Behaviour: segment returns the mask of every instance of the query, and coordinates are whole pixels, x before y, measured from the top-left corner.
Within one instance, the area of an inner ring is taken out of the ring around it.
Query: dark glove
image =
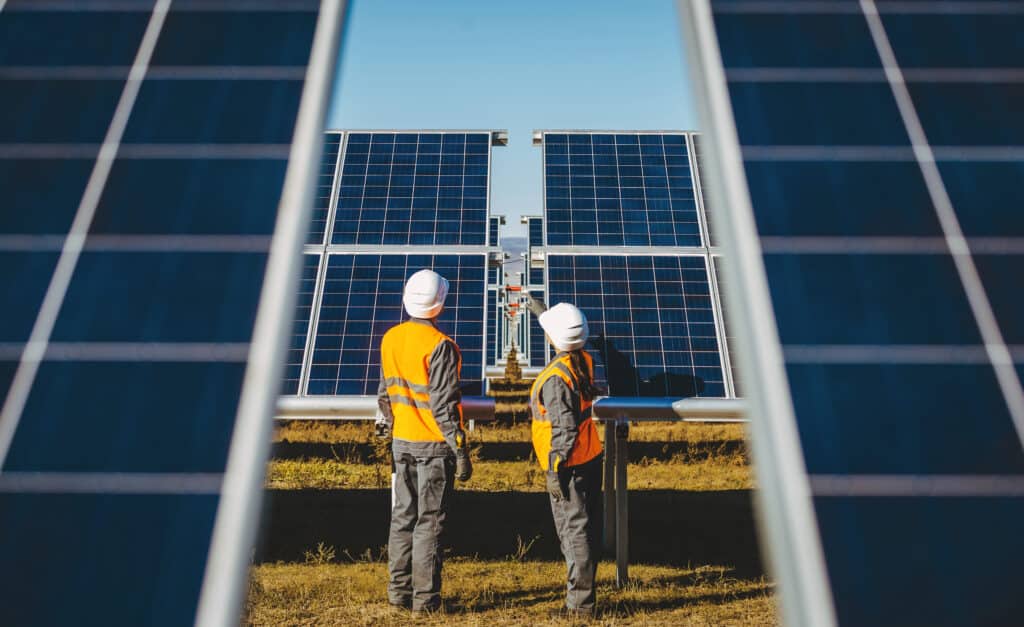
[[[390,425],[386,421],[382,420],[375,421],[375,434],[377,438],[384,439],[388,438],[390,435]]]
[[[466,482],[471,478],[473,471],[472,464],[468,452],[465,448],[461,448],[456,451],[456,477],[459,481]]]

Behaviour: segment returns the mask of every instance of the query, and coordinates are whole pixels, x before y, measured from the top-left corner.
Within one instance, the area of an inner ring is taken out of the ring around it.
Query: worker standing
[[[455,476],[461,481],[470,480],[472,469],[466,446],[459,383],[461,356],[456,343],[435,326],[434,321],[443,309],[449,286],[448,281],[433,271],[424,269],[413,274],[404,286],[403,305],[411,319],[388,330],[381,342],[381,379],[378,391],[378,427],[391,431],[394,469],[389,545],[389,572],[388,599],[391,604],[418,612],[437,610],[441,604],[442,539]]]
[[[602,445],[591,417],[591,409],[595,394],[592,357],[583,349],[589,334],[586,318],[579,309],[569,303],[561,303],[544,312],[543,305],[531,297],[530,310],[539,313],[538,321],[557,354],[536,379],[530,391],[533,445],[540,465],[546,472],[546,483],[556,530],[567,566],[567,589],[566,606],[559,612],[589,617],[593,612],[596,598],[595,583],[598,554],[600,548],[601,464]]]

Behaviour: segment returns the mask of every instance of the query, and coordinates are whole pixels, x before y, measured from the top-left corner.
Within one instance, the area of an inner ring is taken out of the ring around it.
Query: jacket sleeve
[[[553,470],[552,464],[556,454],[563,464],[568,458],[576,443],[578,432],[577,418],[579,403],[575,394],[564,380],[556,376],[552,376],[545,381],[540,390],[541,402],[546,410],[552,426],[551,435],[551,451],[549,459],[549,469]]]
[[[460,355],[453,341],[447,340],[440,343],[430,356],[428,378],[429,405],[434,418],[444,438],[453,451],[457,451],[464,443],[464,434],[461,416],[461,390],[459,386]]]
[[[380,381],[378,388],[377,403],[377,411],[375,419],[377,423],[383,423],[387,425],[389,429],[393,426],[394,419],[392,411],[383,370],[381,370]]]

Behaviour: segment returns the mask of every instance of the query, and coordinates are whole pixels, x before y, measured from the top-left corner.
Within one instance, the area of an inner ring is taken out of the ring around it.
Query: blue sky
[[[491,211],[509,216],[505,236],[524,235],[517,216],[542,211],[540,149],[531,145],[532,129],[694,129],[697,123],[687,78],[674,0],[507,0],[353,0],[342,48],[342,60],[328,122],[333,129],[509,129],[510,145],[493,149]]]

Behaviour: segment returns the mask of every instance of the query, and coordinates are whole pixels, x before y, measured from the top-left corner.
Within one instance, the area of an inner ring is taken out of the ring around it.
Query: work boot
[[[549,613],[549,617],[566,620],[586,622],[594,618],[594,608],[570,608],[563,606],[553,610]]]

